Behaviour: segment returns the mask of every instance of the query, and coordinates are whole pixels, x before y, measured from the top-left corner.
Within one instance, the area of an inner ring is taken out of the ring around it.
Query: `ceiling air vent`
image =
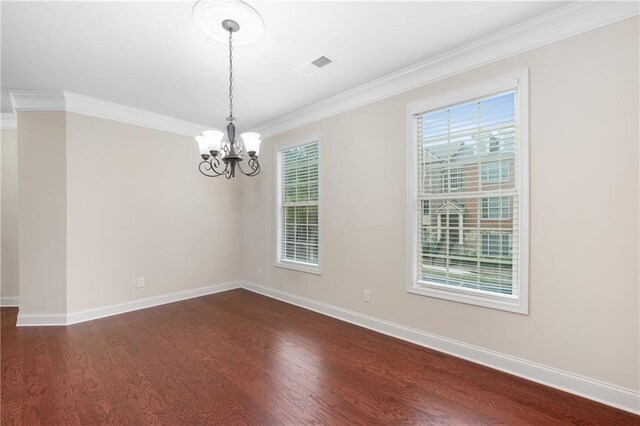
[[[325,56],[322,56],[318,58],[311,62],[314,65],[319,68],[322,68],[332,63],[332,60],[331,60]]]
[[[314,60],[307,63],[301,65],[296,68],[297,71],[306,76],[309,76],[332,63],[333,61],[325,56],[320,56]]]

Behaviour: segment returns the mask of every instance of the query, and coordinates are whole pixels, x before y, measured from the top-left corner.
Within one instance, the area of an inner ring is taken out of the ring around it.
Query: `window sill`
[[[528,305],[523,299],[510,296],[504,296],[496,295],[481,291],[469,289],[451,288],[446,288],[441,285],[426,283],[416,283],[408,288],[408,292],[414,294],[442,299],[462,303],[484,307],[516,313],[524,315],[528,315]]]
[[[318,275],[322,275],[321,271],[319,266],[315,266],[310,264],[306,264],[301,262],[285,261],[275,261],[274,266],[285,269],[288,269],[296,271],[301,272]]]

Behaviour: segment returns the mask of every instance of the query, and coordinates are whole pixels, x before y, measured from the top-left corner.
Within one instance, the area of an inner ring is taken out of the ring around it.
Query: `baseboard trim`
[[[269,297],[353,324],[393,337],[410,342],[517,376],[636,414],[640,414],[640,392],[607,383],[533,362],[506,354],[494,351],[383,320],[345,309],[244,281],[241,288]]]
[[[241,282],[228,282],[194,289],[141,299],[129,302],[73,313],[67,315],[67,324],[69,325],[93,320],[119,314],[175,302],[217,293],[239,288],[241,287]]]
[[[8,296],[6,297],[0,297],[0,307],[18,307],[19,305],[19,299],[21,298],[17,297]]]
[[[66,319],[67,315],[63,313],[30,314],[18,312],[16,326],[20,327],[31,326],[67,326]]]
[[[18,313],[17,326],[62,326],[75,324],[133,311],[203,296],[240,288],[241,282],[229,282],[157,296],[132,301],[73,313],[63,314],[26,314]]]

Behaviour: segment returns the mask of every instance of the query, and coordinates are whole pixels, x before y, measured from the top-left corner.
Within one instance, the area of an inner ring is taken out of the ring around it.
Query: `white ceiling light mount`
[[[207,36],[220,43],[227,44],[229,36],[229,26],[222,23],[225,21],[232,21],[235,23],[234,32],[234,45],[239,46],[244,46],[252,44],[258,41],[264,35],[264,22],[258,12],[252,7],[246,3],[240,0],[200,0],[193,6],[193,16],[197,25]]]

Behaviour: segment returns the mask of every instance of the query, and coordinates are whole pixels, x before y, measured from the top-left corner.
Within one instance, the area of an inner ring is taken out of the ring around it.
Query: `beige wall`
[[[639,314],[638,97],[638,21],[636,17],[344,113],[266,140],[261,151],[263,171],[259,178],[245,181],[243,204],[246,226],[244,235],[245,279],[260,284],[525,359],[628,388],[639,390]],[[406,104],[523,68],[530,69],[530,314],[526,316],[407,293],[406,216]],[[322,276],[274,267],[274,147],[316,132],[321,135],[324,227],[322,237],[324,260]],[[364,288],[372,290],[372,303],[361,301]]]
[[[9,159],[17,144],[8,130],[7,143],[3,142],[3,193],[3,255],[3,296],[21,294],[20,314],[74,313],[124,302],[238,280],[241,274],[240,182],[205,178],[198,171],[199,154],[193,138],[132,125],[65,112],[19,112],[18,149],[17,165]],[[11,174],[16,172],[16,165],[19,174],[20,260],[20,289],[11,294],[5,289],[13,262],[17,262],[16,246],[9,238],[17,237],[17,215],[11,211],[12,199],[18,192]],[[137,277],[145,277],[145,288],[136,288]]]
[[[18,112],[18,176],[19,238],[20,314],[60,314],[66,312],[66,165],[66,124],[64,112]]]
[[[13,129],[4,129],[0,131],[2,164],[1,187],[1,232],[2,236],[1,251],[1,281],[0,296],[5,297],[19,297],[18,230],[18,198],[17,153],[17,131]]]
[[[241,273],[241,249],[240,178],[233,180],[204,178],[198,171],[199,154],[194,138],[67,112],[67,170],[68,312],[72,313],[127,301],[238,280]],[[146,277],[145,288],[136,288],[136,277]]]

